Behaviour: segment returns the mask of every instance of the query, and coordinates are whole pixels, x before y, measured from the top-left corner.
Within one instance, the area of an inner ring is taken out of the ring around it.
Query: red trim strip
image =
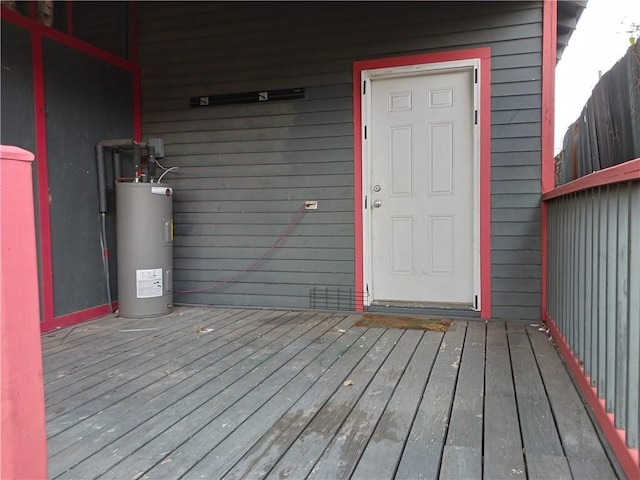
[[[565,363],[590,407],[610,444],[619,463],[626,475],[630,479],[640,479],[639,452],[637,448],[633,449],[626,447],[626,433],[622,430],[615,427],[614,416],[606,411],[604,401],[598,398],[597,390],[591,386],[590,378],[586,376],[578,361],[571,351],[569,346],[552,318],[545,312],[543,316],[551,334],[557,344]]]
[[[36,156],[40,239],[41,249],[41,258],[42,310],[42,319],[45,323],[52,318],[54,309],[51,233],[49,202],[49,191],[45,103],[44,73],[43,66],[42,35],[37,31],[32,31],[32,59],[33,77]]]
[[[439,52],[435,53],[357,61],[353,65],[353,87],[354,159],[355,201],[354,205],[355,239],[355,289],[358,293],[364,289],[364,258],[363,243],[364,239],[362,206],[362,127],[361,76],[363,71],[374,69],[462,60],[481,59],[480,76],[480,105],[481,109],[480,126],[480,253],[481,301],[481,318],[486,319],[491,318],[491,250],[490,227],[491,171],[490,167],[491,145],[491,48],[485,48]],[[356,310],[360,311],[364,310],[364,301],[359,297],[356,302]]]
[[[542,85],[542,96],[541,157],[541,167],[542,191],[547,192],[554,188],[554,117],[555,73],[557,42],[557,0],[544,0],[543,8]]]
[[[485,53],[479,57],[481,61],[480,72],[481,107],[480,120],[480,265],[481,287],[481,318],[490,319],[492,315],[491,289],[491,51],[487,48]]]
[[[56,329],[63,328],[107,315],[113,312],[118,306],[118,302],[112,302],[112,308],[110,309],[108,304],[106,304],[65,315],[60,316],[53,318],[48,321],[41,323],[41,333],[46,333]]]
[[[1,18],[40,35],[93,57],[98,58],[104,61],[129,71],[133,71],[136,67],[135,63],[94,46],[58,30],[45,26],[33,19],[7,9],[3,7],[0,10],[0,18]]]
[[[543,7],[543,37],[542,66],[542,99],[541,146],[541,188],[543,193],[551,190],[554,186],[554,124],[555,80],[555,68],[557,56],[557,0],[544,0]],[[547,244],[548,232],[546,220],[547,216],[546,204],[542,204],[541,211],[541,304],[542,314],[546,311],[547,306],[548,288],[547,282],[548,256]]]
[[[640,179],[640,157],[626,162],[598,171],[579,178],[561,186],[547,193],[543,194],[543,200],[546,201],[583,190],[615,183]]]
[[[354,62],[354,70],[361,72],[365,70],[423,64],[428,63],[433,63],[480,58],[481,59],[490,58],[490,48],[486,47],[482,48],[439,52],[433,53],[375,59]]]

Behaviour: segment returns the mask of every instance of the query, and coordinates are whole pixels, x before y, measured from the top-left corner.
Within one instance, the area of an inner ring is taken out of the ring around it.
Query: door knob
[[[382,203],[380,200],[375,200],[377,201],[374,201],[373,205],[376,209],[377,208],[381,207]]]

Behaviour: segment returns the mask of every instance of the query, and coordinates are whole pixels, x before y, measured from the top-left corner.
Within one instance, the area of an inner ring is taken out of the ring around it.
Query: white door
[[[366,212],[369,214],[370,300],[377,303],[429,303],[474,305],[474,97],[473,68],[468,69],[415,74],[411,76],[371,79],[370,107],[370,174],[367,195],[369,200]]]

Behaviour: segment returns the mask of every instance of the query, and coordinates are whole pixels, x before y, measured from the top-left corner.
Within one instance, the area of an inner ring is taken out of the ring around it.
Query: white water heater
[[[173,224],[172,209],[173,189],[167,184],[154,183],[118,182],[116,188],[116,208],[118,291],[119,315],[123,317],[138,318],[161,316],[171,312],[173,301],[172,279],[173,275]]]

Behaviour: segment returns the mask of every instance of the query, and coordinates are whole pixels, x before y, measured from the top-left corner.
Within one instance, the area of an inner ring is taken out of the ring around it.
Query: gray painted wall
[[[493,313],[495,317],[537,319],[540,313],[540,158],[542,2],[459,2],[281,3],[139,2],[139,54],[142,76],[144,138],[160,136],[166,140],[167,164],[181,167],[179,174],[167,176],[175,188],[175,300],[186,303],[308,307],[310,288],[331,286],[349,290],[354,285],[354,261],[352,64],[354,60],[488,46],[492,48],[492,255]],[[306,100],[204,108],[189,108],[190,96],[305,87]],[[319,201],[319,210],[307,213],[285,241],[256,270],[223,287],[211,284],[241,272],[272,245],[305,199]],[[184,293],[180,290],[212,288],[204,293]]]
[[[95,150],[96,142],[106,139],[133,137],[133,99],[131,74],[116,67],[45,38],[43,46],[45,92],[47,108],[47,151],[49,182],[54,295],[54,315],[59,316],[107,303],[106,282],[102,264],[102,255],[99,237],[100,227]],[[109,216],[108,244],[113,253],[115,246],[113,216]],[[115,258],[110,258],[113,299],[117,298],[115,281],[116,273]]]
[[[0,143],[7,145],[14,145],[35,153],[35,138],[33,92],[33,77],[31,55],[31,37],[28,31],[2,20],[1,31],[1,72],[0,76],[2,96],[0,125]]]
[[[111,138],[130,138],[133,134],[133,106],[132,77],[130,73],[58,43],[48,38],[43,38],[43,58],[46,111],[47,157],[51,227],[51,242],[54,291],[54,316],[60,316],[107,303],[106,287],[99,236],[100,220],[97,203],[97,191],[95,145],[99,140]],[[31,33],[3,19],[1,34],[2,87],[1,118],[1,143],[19,146],[35,153],[35,131]],[[108,218],[108,244],[115,255],[115,233],[114,218],[112,214]],[[116,259],[112,254],[111,265],[113,298],[117,300]],[[37,156],[34,163],[34,194],[37,205],[37,165],[43,160]],[[109,192],[110,205],[114,205],[114,187],[111,181]],[[40,228],[36,228],[38,245],[41,252]]]
[[[128,29],[129,5],[127,1],[102,1],[100,2],[76,2],[72,4],[73,22],[73,35],[78,38],[116,55],[127,58],[128,56],[130,34]]]
[[[1,24],[1,46],[0,59],[1,63],[0,84],[1,93],[0,142],[4,145],[14,145],[36,154],[36,146],[34,112],[33,79],[32,56],[31,57],[32,43],[30,33],[22,28],[3,20]],[[32,165],[32,173],[34,204],[34,213],[36,224],[39,224],[37,177],[38,160],[37,155]],[[41,240],[39,231],[36,227],[37,252],[41,252]],[[37,255],[38,267],[41,272],[41,256]],[[42,280],[40,275],[39,279],[40,285]]]

